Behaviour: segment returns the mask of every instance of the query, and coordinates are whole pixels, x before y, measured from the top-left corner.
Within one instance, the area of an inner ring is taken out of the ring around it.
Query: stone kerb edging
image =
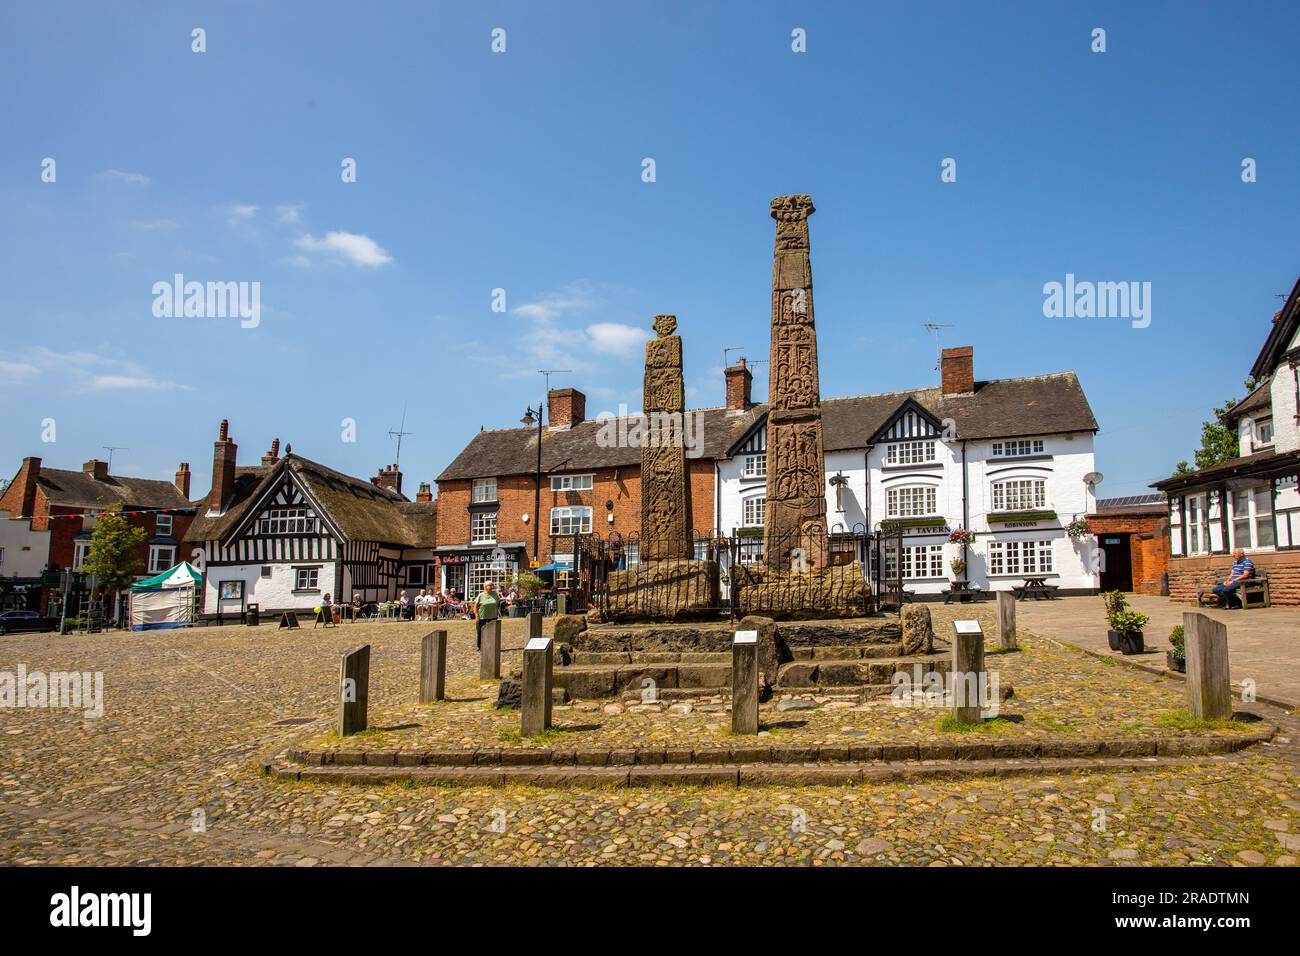
[[[924,761],[1044,760],[1049,759],[1182,757],[1231,753],[1271,739],[1277,731],[1274,725],[1264,724],[1259,732],[1233,736],[1188,736],[1151,739],[1111,738],[1083,741],[1055,739],[970,742],[927,742],[793,746],[789,745],[756,746],[751,744],[712,748],[631,747],[568,748],[562,747],[514,748],[491,747],[417,750],[290,749],[284,753],[289,762],[307,767],[527,767],[714,766],[732,764],[894,763]]]

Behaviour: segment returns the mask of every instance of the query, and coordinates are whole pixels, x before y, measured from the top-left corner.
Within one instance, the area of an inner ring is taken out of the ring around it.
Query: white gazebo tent
[[[201,585],[203,575],[187,562],[182,562],[162,574],[133,583],[130,597],[130,626],[132,630],[164,629],[189,626],[194,623],[196,591]]]

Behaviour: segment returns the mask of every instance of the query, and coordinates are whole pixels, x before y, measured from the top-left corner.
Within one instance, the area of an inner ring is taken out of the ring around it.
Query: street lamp
[[[539,522],[541,477],[542,473],[541,462],[543,411],[543,403],[539,403],[538,409],[535,411],[529,406],[520,421],[526,426],[537,425],[537,448],[535,478],[535,502],[533,518],[533,541],[532,558],[540,567],[539,546]]]

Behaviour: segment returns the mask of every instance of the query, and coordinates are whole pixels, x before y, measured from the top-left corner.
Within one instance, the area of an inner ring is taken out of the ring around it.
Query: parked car
[[[0,613],[0,635],[21,632],[51,632],[57,630],[59,626],[59,619],[43,616],[36,612],[24,610],[12,610]]]

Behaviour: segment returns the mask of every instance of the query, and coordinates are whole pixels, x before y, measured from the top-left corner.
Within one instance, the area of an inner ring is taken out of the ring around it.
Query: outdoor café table
[[[1045,576],[1030,576],[1025,578],[1023,584],[1013,589],[1018,600],[1022,600],[1032,596],[1035,600],[1052,599],[1054,595],[1052,593],[1055,587],[1047,585]]]
[[[963,582],[953,581],[950,589],[944,591],[944,603],[949,604],[955,598],[960,604],[969,601],[978,601],[981,595],[980,589],[972,586],[969,582]]]

